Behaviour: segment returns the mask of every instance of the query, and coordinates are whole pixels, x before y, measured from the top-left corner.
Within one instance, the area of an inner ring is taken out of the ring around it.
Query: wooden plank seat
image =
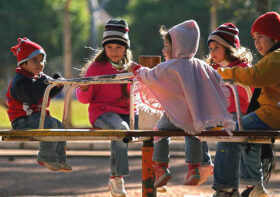
[[[0,129],[0,135],[3,141],[59,141],[63,140],[67,141],[84,140],[118,140],[129,139],[130,141],[136,138],[135,142],[136,141],[141,141],[150,140],[154,136],[193,136],[181,131],[171,131],[163,130],[165,131],[143,130],[112,130],[90,129],[38,129],[20,130]],[[228,133],[220,130],[205,130],[198,134],[202,141],[217,141],[236,142],[259,143],[273,143],[277,140],[280,140],[280,131],[276,130],[261,130],[233,131],[233,136],[229,136]]]

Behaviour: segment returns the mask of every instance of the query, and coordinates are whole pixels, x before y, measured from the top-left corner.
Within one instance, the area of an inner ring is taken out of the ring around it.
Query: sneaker
[[[114,197],[127,197],[127,194],[124,187],[124,182],[123,178],[119,176],[115,176],[114,178],[110,178],[108,184],[109,190],[111,191],[111,195]]]
[[[72,167],[68,164],[66,162],[62,162],[57,164],[61,167],[60,168],[59,170],[65,172],[71,172],[72,171]]]
[[[210,175],[213,175],[213,165],[208,165],[204,166],[199,166],[195,168],[191,169],[189,169],[187,175],[185,177],[184,181],[184,185],[195,186],[201,185],[201,184],[205,183]]]
[[[201,185],[207,181],[209,176],[212,175],[213,175],[213,165],[204,165],[206,166],[201,166],[199,167],[200,181],[199,180],[198,185]]]
[[[57,162],[51,162],[39,161],[40,160],[37,161],[38,163],[39,164],[49,169],[49,170],[56,171],[60,170],[60,167]]]
[[[199,184],[201,177],[200,179],[199,167],[195,167],[197,168],[188,169],[187,175],[185,176],[184,181],[184,185],[194,186],[198,185],[198,182]]]
[[[168,168],[163,166],[156,166],[155,172],[155,176],[154,187],[156,188],[161,187],[167,184],[168,180],[171,179],[171,174]]]
[[[241,197],[237,189],[233,189],[233,191],[229,192],[221,190],[217,190],[213,196],[214,197]]]
[[[246,189],[241,193],[241,197],[264,197],[268,196],[268,194],[266,190],[263,186],[253,186],[255,187],[250,187]]]
[[[158,193],[166,193],[167,191],[167,187],[166,186],[162,186],[157,188],[156,188]]]

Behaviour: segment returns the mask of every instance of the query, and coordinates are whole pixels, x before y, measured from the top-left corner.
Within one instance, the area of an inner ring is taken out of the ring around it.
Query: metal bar
[[[68,88],[65,95],[64,105],[63,116],[62,121],[63,125],[67,128],[68,127],[69,119],[70,118],[69,115],[70,114],[69,111],[70,106],[71,102],[70,104],[72,93],[71,95],[73,88],[77,87],[76,86],[71,84]]]
[[[242,119],[242,115],[240,105],[239,96],[236,86],[234,85],[234,81],[232,80],[224,80],[227,85],[232,89],[234,95],[234,99],[236,107],[237,118],[239,129],[239,130],[243,130]]]
[[[135,129],[135,113],[134,100],[133,91],[134,87],[134,83],[131,83],[130,90],[130,129],[133,129],[131,130]]]
[[[51,90],[55,85],[56,84],[51,84],[49,85],[48,85],[44,93],[44,95],[41,109],[41,113],[39,125],[39,129],[43,129],[44,127],[45,118],[46,112],[46,108],[48,103],[49,95],[49,94]]]
[[[120,140],[122,139],[121,137],[117,137],[111,136],[113,137],[91,136],[7,136],[2,138],[2,141],[83,141],[102,140]]]

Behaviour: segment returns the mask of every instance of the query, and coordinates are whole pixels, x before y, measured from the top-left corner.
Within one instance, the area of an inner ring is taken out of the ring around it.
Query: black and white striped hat
[[[130,47],[130,42],[128,32],[129,30],[128,25],[125,20],[110,19],[105,25],[105,30],[103,34],[102,46],[104,47],[105,45],[109,43],[113,43],[120,44],[128,48]]]

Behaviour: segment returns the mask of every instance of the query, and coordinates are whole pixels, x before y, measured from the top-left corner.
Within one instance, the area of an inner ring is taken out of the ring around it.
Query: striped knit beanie
[[[239,32],[238,28],[236,26],[231,23],[225,23],[221,25],[218,28],[210,34],[208,38],[208,46],[210,41],[215,41],[224,46],[228,48],[232,47],[237,48],[241,47],[240,46],[240,41],[238,36]]]
[[[111,43],[119,44],[124,46],[127,48],[131,47],[130,46],[130,42],[128,32],[129,30],[128,25],[125,20],[110,19],[105,25],[105,30],[103,34],[102,46],[104,47],[106,44]]]
[[[44,62],[46,58],[46,54],[44,50],[41,46],[34,42],[33,42],[27,38],[23,37],[25,38],[19,38],[17,39],[18,43],[16,46],[11,47],[11,50],[17,58],[18,64],[19,65],[28,60],[39,54],[43,54],[44,58]]]
[[[256,19],[251,28],[251,34],[253,35],[254,32],[257,32],[266,36],[277,41],[280,41],[280,16],[278,13],[274,12],[267,12]]]

